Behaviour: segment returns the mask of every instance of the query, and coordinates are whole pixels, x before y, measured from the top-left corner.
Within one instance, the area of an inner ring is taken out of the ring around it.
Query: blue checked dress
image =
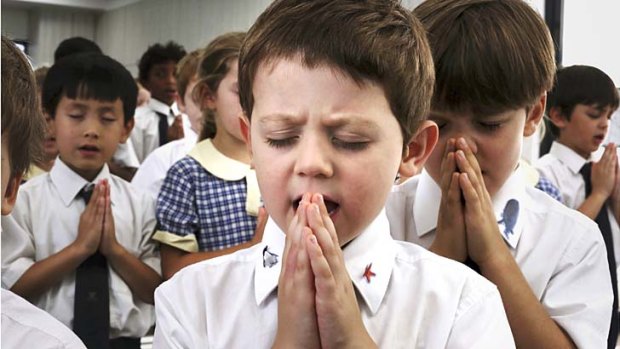
[[[200,148],[201,142],[188,155],[177,162],[169,169],[158,197],[156,213],[159,228],[154,238],[159,241],[189,252],[218,250],[234,246],[249,240],[253,237],[257,219],[255,214],[248,213],[247,195],[248,191],[248,179],[239,171],[251,171],[248,166],[226,157],[215,149],[208,139],[209,144]],[[231,174],[237,180],[224,179],[217,176],[205,167],[219,171],[223,168],[235,172]],[[210,155],[201,157],[195,156],[197,148],[202,153],[217,152],[215,158]],[[224,162],[224,166],[212,166],[215,161]],[[250,180],[250,186],[255,184]],[[226,166],[229,161],[231,166]]]

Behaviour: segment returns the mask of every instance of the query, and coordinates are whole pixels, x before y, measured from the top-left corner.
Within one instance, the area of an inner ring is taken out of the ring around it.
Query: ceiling
[[[141,0],[2,0],[2,7],[9,7],[27,9],[51,6],[58,7],[66,7],[74,9],[79,9],[97,11],[103,11],[112,10]]]

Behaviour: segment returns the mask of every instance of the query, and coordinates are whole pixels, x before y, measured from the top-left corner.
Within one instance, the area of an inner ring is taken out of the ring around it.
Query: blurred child
[[[551,88],[555,70],[553,42],[544,21],[526,2],[519,0],[426,0],[413,11],[427,31],[435,64],[436,82],[429,118],[439,125],[439,141],[420,175],[395,188],[387,204],[393,236],[419,244],[438,254],[470,265],[499,288],[517,348],[566,348],[574,346],[581,348],[603,348],[609,326],[612,295],[604,254],[604,245],[596,226],[588,219],[533,187],[527,180],[523,166],[519,165],[523,138],[535,132],[544,112],[547,91]]]
[[[35,84],[29,62],[14,44],[2,35],[1,61],[2,66],[1,93],[2,112],[1,183],[2,202],[1,209],[4,224],[5,216],[11,213],[16,199],[22,176],[31,162],[39,156],[44,130],[44,123],[40,111]],[[47,313],[8,290],[1,288],[0,292],[1,298],[1,347],[6,348],[85,348],[78,338],[66,327]],[[9,241],[2,235],[3,256],[5,244]]]
[[[35,115],[43,116],[47,125],[44,139],[43,140],[43,158],[34,161],[30,166],[23,178],[24,181],[28,180],[42,174],[46,173],[50,171],[58,154],[53,127],[51,119],[47,113],[39,113]],[[40,67],[34,71],[34,74],[37,88],[37,92],[40,101],[43,84],[48,71],[50,67]]]
[[[2,283],[48,312],[75,331],[89,348],[140,348],[140,339],[153,324],[153,291],[160,282],[158,250],[151,238],[155,227],[154,209],[150,198],[137,192],[125,181],[109,173],[107,165],[118,144],[128,139],[133,123],[137,89],[129,72],[117,61],[99,54],[81,54],[64,58],[52,66],[45,81],[42,97],[44,109],[54,120],[59,156],[50,172],[29,181],[20,190],[13,214],[17,227],[3,232],[12,236],[21,234],[28,237],[25,246],[2,246],[25,252],[18,258],[7,261],[3,253]]]
[[[423,29],[411,13],[394,1],[376,0],[276,0],[261,14],[245,39],[239,60],[240,95],[245,116],[241,130],[248,141],[266,209],[273,219],[268,222],[260,245],[186,267],[156,290],[157,318],[154,346],[182,348],[202,347],[239,348],[415,348],[510,348],[514,346],[496,287],[460,264],[434,255],[417,246],[392,240],[383,206],[397,174],[410,175],[425,160],[437,140],[437,126],[425,120],[432,91],[433,77],[432,61]]]
[[[75,37],[71,37],[61,41],[54,52],[54,63],[65,57],[76,54],[87,53],[96,53],[103,54],[101,49],[94,41],[81,37],[77,36]]]
[[[131,137],[134,150],[141,164],[149,154],[158,147],[176,139],[183,138],[182,119],[175,101],[177,97],[177,85],[175,75],[176,64],[187,54],[184,48],[175,42],[171,41],[164,45],[158,43],[150,46],[142,56],[138,64],[139,72],[139,82],[151,93],[151,98],[147,104],[137,109],[135,115],[135,127],[132,132]]]
[[[598,223],[606,245],[610,273],[614,290],[614,302],[612,314],[612,324],[608,339],[608,348],[614,348],[618,337],[617,264],[620,260],[620,229],[617,222],[620,217],[620,191],[616,145],[612,143],[607,144],[601,158],[596,162],[590,162],[595,152],[599,150],[608,133],[611,116],[619,104],[618,92],[609,76],[595,67],[578,65],[560,69],[557,73],[555,84],[548,97],[547,112],[551,122],[549,129],[555,139],[551,146],[550,152],[537,161],[537,166],[540,172],[551,180],[561,191],[562,202],[567,206],[578,210]]]
[[[198,136],[201,132],[203,121],[203,114],[198,103],[194,102],[194,88],[198,82],[197,69],[203,50],[195,50],[184,57],[178,64],[176,70],[176,77],[178,92],[176,102],[181,112],[188,117],[189,125],[184,130],[184,137],[180,139],[170,142],[156,149],[150,154],[146,158],[139,168],[132,180],[132,185],[145,191],[156,200],[167,172],[173,164],[185,156],[196,144]]]
[[[237,76],[239,51],[245,34],[237,32],[220,35],[206,47],[198,69],[198,84],[196,89],[208,119],[216,123],[215,137],[202,140],[182,159],[171,167],[167,174],[158,197],[157,214],[159,229],[154,238],[161,242],[162,269],[164,278],[168,278],[185,266],[226,253],[254,245],[260,241],[260,235],[254,235],[260,203],[260,195],[254,172],[250,167],[250,155],[242,136],[239,124],[242,111],[239,102]]]

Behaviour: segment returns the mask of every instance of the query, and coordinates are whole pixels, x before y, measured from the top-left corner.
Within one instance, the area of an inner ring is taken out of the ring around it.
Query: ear
[[[19,187],[21,182],[22,176],[20,175],[15,176],[11,174],[6,190],[2,199],[1,208],[1,215],[7,215],[11,213],[15,204]]]
[[[126,143],[126,142],[130,135],[135,123],[134,119],[133,118],[124,124],[121,137],[120,139],[120,143]]]
[[[215,110],[216,108],[216,102],[215,104],[216,99],[215,95],[206,84],[202,84],[200,88],[201,103],[200,104],[201,110],[207,110],[205,109]]]
[[[247,118],[244,113],[243,115],[239,116],[239,122],[242,136],[246,144],[247,149],[249,154],[253,161],[252,145],[251,140],[251,135],[250,122],[248,118]],[[254,168],[253,163],[253,162],[251,164],[251,168]]]
[[[524,129],[523,136],[526,137],[530,136],[535,133],[544,115],[546,104],[547,95],[545,91],[531,108],[526,118]]]
[[[181,96],[177,93],[175,97],[175,100],[177,104],[177,106],[180,112],[186,114],[186,105],[185,105],[183,97]]]
[[[405,149],[399,169],[399,174],[403,177],[410,177],[418,173],[422,168],[424,164],[432,152],[438,140],[439,133],[437,125],[433,121],[427,120],[420,125],[417,132],[408,143]]]
[[[549,114],[548,116],[550,121],[557,127],[561,129],[565,127],[568,122],[567,118],[566,117],[562,112],[560,108],[561,107],[553,107],[549,110]]]

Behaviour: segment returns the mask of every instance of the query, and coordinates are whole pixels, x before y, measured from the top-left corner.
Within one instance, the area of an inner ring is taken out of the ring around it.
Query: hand
[[[494,261],[497,256],[504,256],[509,252],[501,236],[494,212],[491,198],[485,186],[484,181],[478,161],[464,138],[459,138],[457,142],[456,161],[458,167],[461,172],[459,176],[459,185],[464,197],[465,204],[464,213],[468,255],[482,268],[484,264]]]
[[[314,278],[304,241],[303,237],[312,233],[307,226],[306,211],[309,204],[309,194],[305,194],[302,198],[295,216],[291,222],[287,232],[283,257],[283,262],[278,285],[278,327],[273,348],[320,348],[320,343],[315,306]]]
[[[89,202],[80,217],[78,228],[78,233],[74,243],[81,247],[87,256],[89,256],[96,252],[99,246],[102,234],[105,207],[104,188],[99,184],[95,186]]]
[[[448,139],[441,165],[440,187],[442,192],[435,239],[430,247],[430,251],[451,259],[462,262],[466,260],[467,256],[467,242],[465,230],[465,225],[463,209],[464,209],[459,181],[459,174],[455,158],[455,139]]]
[[[255,230],[255,233],[251,240],[252,245],[259,244],[262,240],[262,239],[264,232],[265,227],[268,219],[268,215],[265,208],[264,207],[260,207],[258,212],[257,223]]]
[[[104,179],[100,183],[99,185],[102,186],[105,200],[103,226],[100,245],[99,246],[99,251],[105,256],[109,256],[115,252],[121,246],[118,242],[116,238],[114,220],[112,212],[110,193],[110,185],[108,181]]]
[[[592,164],[591,180],[592,186],[592,191],[591,195],[594,194],[600,195],[604,198],[608,198],[613,192],[616,180],[615,171],[617,164],[617,160],[616,147],[614,143],[609,143],[605,148],[605,150],[600,160]]]
[[[180,139],[184,137],[184,133],[182,121],[182,117],[181,115],[177,115],[174,120],[172,124],[168,127],[167,134],[167,139],[169,142],[175,140]]]
[[[615,217],[617,221],[620,221],[620,163],[617,162],[614,174],[615,181],[614,182],[614,188],[609,199],[610,206]]]
[[[303,234],[304,243],[308,252],[313,273],[316,296],[316,314],[321,345],[322,348],[363,348],[376,347],[365,327],[362,320],[353,285],[345,266],[343,254],[339,244],[335,228],[324,203],[322,195],[314,194],[311,199],[311,203],[304,207],[311,231],[307,230]]]

